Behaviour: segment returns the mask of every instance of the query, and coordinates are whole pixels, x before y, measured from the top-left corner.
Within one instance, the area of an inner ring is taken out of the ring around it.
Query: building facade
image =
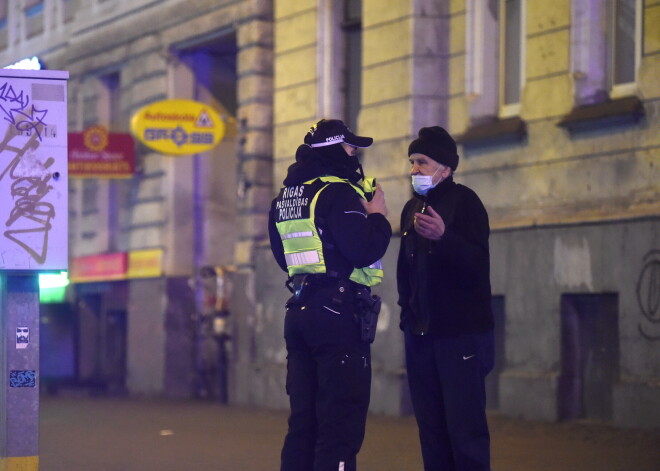
[[[44,380],[53,379],[53,387],[67,381],[77,386],[114,393],[191,397],[217,395],[218,384],[207,379],[215,369],[218,345],[208,326],[207,291],[203,267],[224,267],[227,273],[253,273],[252,253],[256,242],[265,236],[265,201],[271,197],[272,97],[272,3],[262,1],[147,1],[11,0],[0,3],[0,54],[4,65],[35,56],[46,68],[69,70],[69,132],[79,132],[98,124],[113,132],[129,133],[130,118],[144,105],[172,98],[193,100],[214,106],[225,122],[225,136],[219,146],[202,154],[177,158],[161,155],[136,142],[137,163],[134,177],[121,180],[90,178],[70,180],[70,268],[85,260],[93,276],[79,276],[69,288],[67,304],[45,307],[42,322],[46,343],[60,344],[59,351],[69,364],[42,364]],[[155,252],[156,276],[132,278],[124,265],[134,253]]]
[[[376,290],[384,300],[373,350],[372,412],[397,415],[410,413],[395,283],[400,209],[411,194],[406,148],[420,127],[439,124],[447,128],[460,143],[460,163],[455,178],[478,192],[490,214],[493,301],[496,323],[498,361],[488,383],[489,406],[511,416],[547,420],[596,419],[622,426],[660,427],[659,197],[660,0],[414,0],[225,0],[186,2],[178,0],[11,0],[0,3],[0,63],[7,64],[35,55],[50,69],[69,70],[69,132],[101,124],[113,132],[128,132],[131,116],[144,105],[171,98],[191,99],[212,105],[222,114],[228,131],[221,145],[206,153],[181,157],[164,156],[137,143],[137,172],[127,180],[79,179],[70,181],[70,251],[72,260],[153,250],[160,254],[158,276],[78,280],[68,289],[69,323],[48,318],[49,325],[71,325],[75,383],[111,392],[182,397],[218,397],[222,348],[228,348],[228,401],[285,408],[286,349],[282,338],[286,277],[273,261],[266,234],[267,210],[308,127],[322,117],[340,117],[359,134],[373,136],[376,143],[363,154],[364,169],[383,185],[395,234],[384,262],[387,278]],[[232,338],[218,343],[207,327],[221,309]],[[208,268],[227,274],[209,282]]]
[[[657,280],[660,201],[658,194],[658,129],[660,2],[585,0],[538,1],[422,0],[342,2],[341,1],[275,1],[274,160],[275,192],[308,125],[320,117],[337,116],[347,119],[358,133],[375,137],[375,144],[365,152],[364,167],[383,185],[395,233],[401,208],[411,195],[406,148],[421,126],[444,125],[459,140],[461,160],[455,178],[480,194],[490,215],[493,299],[497,339],[497,364],[489,379],[489,406],[511,416],[545,420],[596,419],[626,426],[660,426],[658,284]],[[373,354],[374,373],[372,410],[387,413],[408,412],[394,273],[399,237],[394,237],[385,262],[386,280],[379,290],[385,302]],[[276,298],[282,275],[274,268],[261,279],[277,303],[264,302],[262,319],[273,337],[281,328],[281,299]],[[354,73],[359,76],[360,104],[356,118],[346,104]],[[360,57],[356,60],[351,25],[359,24]],[[272,350],[270,366],[283,365],[283,352]],[[345,4],[361,3],[357,23]],[[280,377],[282,372],[263,368],[261,376]],[[257,266],[269,266],[266,246]]]

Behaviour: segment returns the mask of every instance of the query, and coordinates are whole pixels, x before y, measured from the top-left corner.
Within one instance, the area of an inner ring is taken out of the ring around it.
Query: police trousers
[[[370,395],[371,371],[370,344],[360,340],[359,327],[354,317],[353,307],[348,302],[338,306],[321,298],[316,299],[312,296],[304,305],[287,305],[284,332],[287,351],[287,367],[286,388],[290,403],[290,413],[287,432],[281,455],[281,471],[356,471],[356,456],[363,442]]]

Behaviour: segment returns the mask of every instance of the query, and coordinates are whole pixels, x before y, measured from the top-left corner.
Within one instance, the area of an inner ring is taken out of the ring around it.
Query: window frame
[[[500,97],[500,56],[499,3],[493,17],[488,10],[488,4],[482,0],[466,0],[465,53],[465,93],[469,108],[469,115],[472,122],[488,119],[498,116],[499,112]]]
[[[499,61],[499,117],[506,118],[520,115],[523,92],[526,76],[525,72],[526,62],[526,0],[518,0],[520,4],[520,45],[519,58],[520,62],[519,81],[519,87],[520,97],[518,102],[514,103],[505,103],[505,94],[507,74],[506,73],[506,14],[506,0],[499,0],[499,50],[500,54]]]
[[[466,34],[465,40],[466,44],[466,78],[465,89],[468,99],[475,99],[483,94],[484,88],[484,40],[483,19],[485,3],[474,0],[466,0],[466,26],[465,30]]]
[[[343,61],[344,73],[342,78],[343,90],[345,98],[342,114],[345,124],[355,132],[357,132],[362,99],[362,63],[363,35],[362,0],[343,0],[341,29],[344,40],[344,54]],[[357,16],[351,16],[350,6],[359,3]]]
[[[347,90],[349,77],[348,62],[350,57],[348,49],[348,29],[357,30],[362,36],[362,17],[358,21],[348,22],[346,15],[346,6],[347,0],[317,0],[317,8],[319,13],[317,19],[317,77],[318,89],[317,94],[318,116],[342,119],[350,128],[352,123],[352,131],[356,133],[361,107],[361,84],[359,85],[360,101],[357,105],[357,113],[355,117],[356,123],[351,122]],[[362,56],[360,56],[360,66],[356,73],[360,74],[358,79],[362,81]],[[361,41],[360,54],[363,48]]]
[[[622,0],[609,0],[607,11],[608,18],[607,39],[606,85],[609,91],[609,95],[611,99],[615,99],[635,95],[638,90],[638,75],[642,54],[643,30],[643,4],[642,0],[634,0],[635,4],[634,60],[633,81],[624,83],[614,84],[615,73],[616,37],[616,9],[617,3]]]
[[[343,87],[342,82],[341,68],[336,65],[344,63],[344,36],[341,27],[341,20],[343,16],[343,0],[318,0],[317,6],[319,10],[317,32],[317,77],[318,83],[317,108],[319,116],[334,117],[340,116],[344,108],[344,99],[341,92]]]

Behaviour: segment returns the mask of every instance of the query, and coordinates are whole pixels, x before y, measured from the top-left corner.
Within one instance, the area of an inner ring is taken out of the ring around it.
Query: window
[[[634,95],[636,90],[637,71],[641,56],[641,0],[587,0],[573,3],[572,20],[572,63],[577,105],[585,105],[605,102],[610,98],[617,98]],[[603,30],[605,23],[607,28]]]
[[[465,88],[471,123],[465,133],[458,137],[458,142],[466,148],[497,144],[511,144],[523,142],[526,136],[526,125],[520,116],[520,101],[522,85],[524,80],[524,2],[520,0],[466,0],[466,51]]]
[[[44,30],[44,2],[35,0],[25,0],[24,6],[25,22],[25,37],[30,38],[43,32]]]
[[[468,101],[470,105],[470,116],[473,122],[477,122],[497,116],[499,101],[499,87],[498,64],[499,53],[498,42],[499,33],[498,28],[498,21],[499,11],[496,4],[479,0],[466,0],[466,83],[465,87]]]
[[[605,5],[603,0],[590,0],[581,2],[573,2],[572,19],[572,67],[575,84],[575,100],[577,105],[583,105],[597,103],[605,101],[607,94],[605,83],[605,37],[603,33],[602,26],[605,15]]]
[[[342,27],[345,35],[345,60],[344,64],[345,76],[344,80],[346,101],[344,105],[344,111],[343,115],[345,122],[349,128],[356,132],[358,118],[361,102],[361,63],[362,57],[361,18],[362,2],[357,0],[344,0],[344,15]]]
[[[612,97],[628,95],[634,93],[638,67],[641,56],[641,0],[612,0],[610,7],[610,32],[609,51],[610,57],[608,75],[609,83]]]
[[[44,0],[24,0],[24,9],[26,16],[30,17],[42,13],[44,8]]]
[[[100,78],[101,85],[99,95],[99,115],[104,122],[103,124],[111,131],[117,132],[121,131],[120,118],[121,120],[120,81],[120,75],[118,71],[101,77]]]
[[[62,0],[62,23],[66,23],[74,19],[75,14],[79,7],[79,0]]]
[[[524,25],[525,17],[525,2],[521,0],[500,0],[500,16],[501,20],[500,31],[500,110],[500,116],[505,117],[518,115],[520,111],[521,92],[524,82],[525,29]]]
[[[6,29],[7,23],[7,6],[8,0],[0,0],[0,28],[5,29]]]
[[[88,177],[84,179],[81,186],[80,221],[83,230],[81,235],[84,239],[88,239],[100,251],[115,251],[120,249],[121,245],[119,239],[120,234],[119,226],[122,192],[127,186],[105,178]],[[104,75],[91,78],[84,85],[82,117],[83,130],[95,124],[103,126],[111,132],[121,131],[120,98],[120,71],[114,71]]]
[[[114,72],[100,77],[99,98],[97,111],[100,123],[107,127],[110,132],[119,132],[121,129],[120,123],[121,117],[120,72]],[[120,215],[121,202],[120,187],[122,184],[115,181],[107,181],[107,220],[108,250],[115,251],[120,249],[119,237]]]
[[[7,0],[0,0],[0,49],[6,48],[8,44],[8,31],[7,4]]]
[[[82,185],[82,215],[85,216],[90,214],[94,214],[98,212],[97,202],[98,190],[98,181],[95,179],[84,179]]]
[[[361,22],[362,2],[358,0],[327,0],[319,2],[319,22],[318,35],[319,51],[318,55],[319,115],[323,117],[335,117],[343,119],[353,131],[357,133],[357,122],[361,104],[362,34]]]

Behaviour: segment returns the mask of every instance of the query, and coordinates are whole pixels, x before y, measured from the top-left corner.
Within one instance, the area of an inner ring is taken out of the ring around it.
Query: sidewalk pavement
[[[199,401],[143,400],[124,398],[83,398],[43,396],[40,405],[40,471],[277,471],[279,467],[279,454],[286,428],[287,412],[218,404]],[[497,414],[489,414],[492,439],[492,462],[494,471],[660,471],[660,430],[636,430],[618,429],[607,425],[581,422],[557,424],[513,420]],[[422,471],[415,420],[411,417],[396,418],[370,415],[367,424],[366,438],[358,459],[358,470],[363,471]]]

